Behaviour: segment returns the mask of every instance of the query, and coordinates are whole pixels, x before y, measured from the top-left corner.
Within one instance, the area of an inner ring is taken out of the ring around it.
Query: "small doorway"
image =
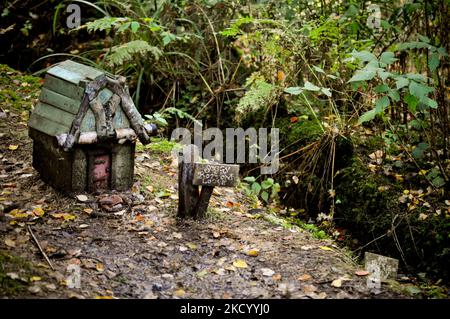
[[[91,152],[89,155],[88,182],[88,187],[89,191],[97,191],[106,190],[110,188],[111,154],[104,152],[98,151],[96,152]]]

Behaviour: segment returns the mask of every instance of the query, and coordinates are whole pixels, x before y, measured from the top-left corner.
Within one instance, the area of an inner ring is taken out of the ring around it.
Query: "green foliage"
[[[116,66],[121,65],[127,62],[131,62],[133,58],[136,58],[136,54],[145,55],[143,54],[150,53],[157,61],[162,54],[162,51],[157,47],[149,45],[147,42],[140,40],[135,40],[111,48],[111,54],[107,58],[108,63],[112,66]]]
[[[271,199],[276,199],[280,190],[280,185],[273,180],[272,178],[268,178],[259,183],[254,176],[249,176],[244,178],[246,185],[247,194],[252,194],[261,198],[264,202],[269,203]]]

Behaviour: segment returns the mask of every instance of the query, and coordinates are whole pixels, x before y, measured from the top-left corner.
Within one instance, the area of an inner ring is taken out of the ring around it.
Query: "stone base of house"
[[[128,141],[122,144],[114,143],[101,143],[93,145],[76,145],[68,152],[63,151],[58,145],[56,138],[31,128],[30,127],[29,134],[33,141],[33,167],[39,172],[42,179],[47,183],[57,190],[67,193],[88,191],[91,192],[114,189],[119,191],[130,189],[133,183],[134,169],[134,161],[135,143]]]

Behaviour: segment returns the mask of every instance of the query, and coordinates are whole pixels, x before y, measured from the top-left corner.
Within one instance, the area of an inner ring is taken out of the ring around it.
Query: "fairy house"
[[[155,134],[156,126],[144,123],[131,98],[123,77],[114,77],[96,69],[70,60],[67,60],[50,68],[47,72],[39,99],[30,116],[29,123],[29,135],[33,141],[33,166],[39,172],[42,179],[58,190],[65,192],[97,191],[111,189],[122,190],[129,189],[133,183],[135,142],[137,138],[144,144],[149,143],[151,135]]]

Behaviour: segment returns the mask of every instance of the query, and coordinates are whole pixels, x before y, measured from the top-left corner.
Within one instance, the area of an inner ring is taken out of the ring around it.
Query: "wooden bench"
[[[197,219],[204,217],[208,207],[209,201],[215,186],[226,187],[231,187],[236,186],[239,180],[239,165],[212,163],[203,163],[199,162],[199,152],[195,145],[190,145],[184,146],[182,160],[180,160],[179,167],[178,192],[179,190],[178,216],[183,218],[190,217]],[[201,190],[198,189],[201,185]]]

